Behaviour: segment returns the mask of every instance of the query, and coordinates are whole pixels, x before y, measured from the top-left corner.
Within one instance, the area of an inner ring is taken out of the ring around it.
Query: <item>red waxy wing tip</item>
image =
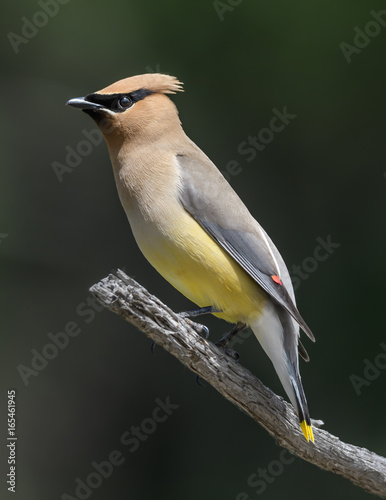
[[[279,277],[280,276],[274,275],[271,276],[271,277],[274,282],[282,286],[283,286],[283,285]]]

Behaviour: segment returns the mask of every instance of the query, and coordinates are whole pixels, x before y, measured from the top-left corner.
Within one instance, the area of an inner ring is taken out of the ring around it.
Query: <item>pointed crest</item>
[[[141,89],[145,89],[149,90],[153,93],[173,94],[179,91],[183,91],[182,84],[178,79],[172,76],[156,73],[152,74],[148,74],[138,75],[120,80],[97,92],[99,94],[130,93]]]

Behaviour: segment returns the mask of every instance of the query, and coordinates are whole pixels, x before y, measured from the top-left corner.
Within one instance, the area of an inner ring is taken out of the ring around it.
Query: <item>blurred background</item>
[[[386,455],[385,400],[386,356],[384,316],[386,167],[385,162],[386,75],[385,70],[386,18],[383,2],[258,2],[235,0],[196,2],[43,0],[36,2],[6,2],[1,19],[2,166],[0,170],[1,330],[1,428],[5,435],[7,390],[16,389],[17,419],[17,497],[23,499],[221,499],[252,500],[256,498],[324,499],[333,492],[335,498],[365,499],[371,496],[341,478],[298,459],[289,460],[265,431],[207,385],[198,386],[192,373],[159,347],[152,355],[148,339],[118,317],[90,303],[89,287],[119,266],[177,311],[193,306],[154,271],[139,252],[119,202],[105,143],[93,145],[87,137],[96,127],[86,115],[64,106],[68,99],[90,93],[124,77],[149,72],[162,72],[177,76],[185,85],[185,93],[173,96],[185,130],[222,171],[279,248],[295,280],[299,309],[316,336],[316,345],[303,339],[312,361],[300,367],[312,417],[325,421],[325,429],[346,441]],[[285,396],[273,368],[253,336],[236,346],[243,364],[277,393]],[[230,326],[214,318],[204,317],[212,340],[218,340]],[[176,405],[163,423],[154,424],[151,415],[160,402]],[[266,131],[276,111],[292,115],[281,132]],[[60,350],[45,347],[65,329],[78,333]],[[137,446],[121,443],[121,436],[135,426],[143,429]],[[1,445],[2,495],[7,496],[5,436]],[[104,468],[106,478],[99,477],[94,466],[111,459],[117,464]],[[317,250],[322,241],[335,243],[328,254]],[[269,480],[257,481],[258,470],[266,469]],[[71,150],[82,152],[76,161],[66,157]],[[251,148],[248,137],[256,137],[261,148]],[[88,479],[93,488],[81,484]]]

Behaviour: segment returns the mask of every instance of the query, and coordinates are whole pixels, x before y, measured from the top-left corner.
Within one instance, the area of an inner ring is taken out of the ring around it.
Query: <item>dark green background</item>
[[[1,414],[6,415],[6,390],[17,389],[17,497],[25,500],[60,499],[63,493],[74,495],[76,477],[84,478],[92,471],[91,462],[102,462],[115,448],[124,452],[125,462],[91,495],[90,499],[235,499],[242,491],[254,498],[324,499],[328,497],[362,499],[371,497],[345,480],[296,459],[259,495],[247,483],[249,475],[279,459],[280,449],[266,432],[206,385],[199,388],[192,373],[159,348],[151,355],[150,340],[107,310],[88,323],[75,310],[87,298],[89,286],[120,266],[176,310],[188,309],[191,305],[155,272],[138,251],[117,196],[106,145],[97,146],[60,184],[51,167],[53,161],[64,163],[67,146],[75,147],[95,125],[87,116],[63,105],[70,98],[92,92],[124,77],[156,70],[174,75],[185,83],[185,93],[173,97],[188,135],[209,155],[222,171],[230,160],[238,161],[243,171],[230,182],[277,245],[290,268],[313,255],[318,238],[330,237],[341,246],[296,290],[299,308],[318,339],[315,345],[304,339],[312,361],[300,366],[312,416],[324,420],[326,429],[344,440],[386,455],[385,404],[386,369],[357,396],[349,378],[352,373],[363,377],[364,359],[374,360],[386,339],[384,323],[385,297],[385,205],[386,27],[347,63],[338,44],[353,43],[355,26],[363,29],[371,19],[370,10],[386,9],[385,2],[330,1],[318,2],[241,1],[220,19],[212,2],[71,0],[15,54],[7,36],[11,32],[21,35],[23,16],[31,20],[41,6],[27,1],[4,3],[1,19],[1,111],[2,163],[0,173],[1,235],[0,243],[2,299]],[[49,340],[46,334],[61,332],[68,321],[76,321],[83,331],[25,387],[16,369],[19,364],[30,366],[33,348],[40,351]],[[119,443],[121,433],[151,416],[157,398],[167,398],[180,407],[133,453]],[[237,152],[238,144],[268,125],[273,110],[285,107],[297,117],[251,162]],[[283,391],[269,362],[252,336],[238,349],[243,362],[267,385],[283,396]],[[216,341],[229,326],[213,318],[204,319]],[[6,497],[5,436],[2,440],[1,490]]]

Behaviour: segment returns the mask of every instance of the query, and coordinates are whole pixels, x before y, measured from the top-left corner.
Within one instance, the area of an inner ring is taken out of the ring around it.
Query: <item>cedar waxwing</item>
[[[153,267],[178,290],[201,308],[199,312],[212,312],[216,316],[236,325],[233,334],[246,326],[250,327],[272,362],[283,386],[299,417],[301,428],[307,440],[314,440],[310,417],[299,371],[298,353],[308,361],[308,356],[299,339],[299,326],[314,341],[313,335],[295,306],[295,297],[288,270],[278,250],[213,163],[185,134],[179,119],[176,107],[166,94],[182,91],[182,83],[173,77],[161,74],[146,74],[124,79],[85,97],[70,99],[67,104],[85,111],[99,126],[107,143],[119,196],[139,248]]]

